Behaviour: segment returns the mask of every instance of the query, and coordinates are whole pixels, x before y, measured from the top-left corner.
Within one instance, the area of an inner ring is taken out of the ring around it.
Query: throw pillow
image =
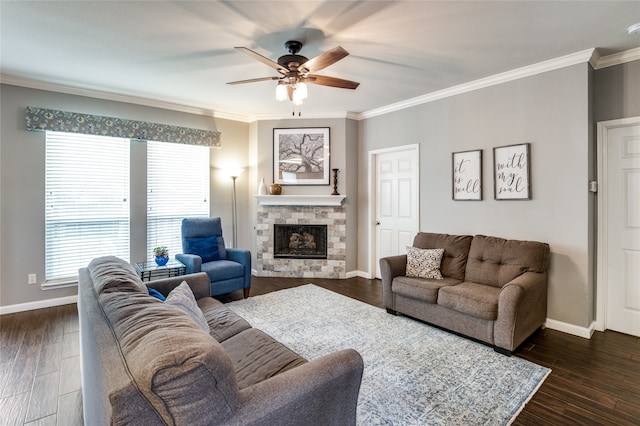
[[[154,297],[162,301],[166,301],[166,297],[161,293],[157,290],[152,288],[148,288],[149,295]]]
[[[218,242],[216,236],[211,236],[209,237],[199,237],[185,238],[188,253],[197,255],[201,257],[203,263],[218,260],[222,259],[221,258],[218,248]]]
[[[406,276],[420,278],[443,279],[440,270],[441,261],[444,253],[444,249],[422,249],[414,247],[407,247],[407,257]]]
[[[182,310],[190,316],[198,326],[208,333],[210,330],[206,319],[203,313],[198,306],[192,291],[186,281],[183,281],[180,285],[174,288],[167,297],[165,303],[176,307]]]

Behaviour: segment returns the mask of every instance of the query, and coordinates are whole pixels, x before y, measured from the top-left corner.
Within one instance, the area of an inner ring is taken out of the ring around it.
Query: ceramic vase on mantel
[[[272,195],[280,195],[282,191],[282,189],[280,185],[276,183],[272,183],[269,188],[269,194]]]
[[[267,195],[267,186],[266,186],[264,178],[262,178],[260,183],[258,187],[258,195]]]

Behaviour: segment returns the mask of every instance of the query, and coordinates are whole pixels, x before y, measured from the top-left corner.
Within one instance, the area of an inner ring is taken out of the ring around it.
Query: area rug
[[[357,410],[357,424],[363,425],[507,425],[513,420],[549,374],[550,370],[516,357],[508,357],[497,353],[491,348],[405,317],[389,315],[386,311],[313,285],[309,284],[229,303],[228,307],[243,317],[256,328],[261,329],[305,358],[311,360],[341,349],[355,348],[364,359],[364,370]]]

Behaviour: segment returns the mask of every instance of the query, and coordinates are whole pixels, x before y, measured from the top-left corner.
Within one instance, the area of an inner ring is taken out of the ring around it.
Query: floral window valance
[[[133,139],[166,142],[215,147],[221,147],[220,132],[146,122],[117,118],[31,107],[26,107],[26,124],[28,130],[41,131],[55,131],[126,138]]]

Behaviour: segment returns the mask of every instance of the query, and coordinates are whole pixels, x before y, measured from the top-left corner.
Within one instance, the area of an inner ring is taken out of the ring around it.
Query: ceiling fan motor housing
[[[290,55],[284,55],[278,58],[278,64],[290,70],[294,70],[308,61],[308,58],[297,54],[301,49],[303,45],[300,41],[290,40],[285,43],[285,47],[289,54]]]

